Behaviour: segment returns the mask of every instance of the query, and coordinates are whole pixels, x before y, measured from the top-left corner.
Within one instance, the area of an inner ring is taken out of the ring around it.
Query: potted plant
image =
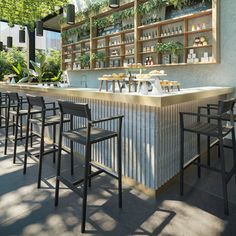
[[[93,58],[96,63],[96,68],[104,68],[105,66],[104,57],[105,59],[105,53],[103,52],[96,52],[98,53],[94,54],[94,58]]]
[[[156,47],[156,51],[161,54],[162,54],[162,64],[169,64],[170,62],[170,47],[169,43],[157,43]]]
[[[83,55],[78,58],[78,59],[80,63],[80,66],[84,69],[88,69],[90,65],[90,55],[86,54]]]
[[[172,64],[180,62],[179,61],[179,56],[182,52],[183,48],[183,44],[179,42],[171,42],[170,46],[171,54],[171,62]]]
[[[179,42],[175,42],[171,41],[172,42],[162,43],[157,43],[156,48],[156,50],[157,52],[162,54],[162,63],[165,64],[174,63],[178,63],[179,59],[179,56],[183,49],[183,44]]]

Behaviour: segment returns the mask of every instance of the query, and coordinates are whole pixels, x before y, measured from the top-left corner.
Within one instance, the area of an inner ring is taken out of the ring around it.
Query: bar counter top
[[[179,91],[170,92],[166,92],[161,95],[143,95],[136,93],[124,93],[99,92],[98,89],[80,88],[76,88],[68,87],[70,88],[47,87],[40,87],[36,85],[22,84],[12,84],[0,83],[0,87],[1,89],[26,93],[31,94],[35,94],[45,96],[50,96],[59,95],[71,97],[82,98],[92,98],[107,101],[120,102],[141,105],[145,105],[155,107],[162,107],[182,103],[202,99],[225,95],[233,94],[234,90],[232,87],[222,87],[210,86],[204,87],[186,88]]]

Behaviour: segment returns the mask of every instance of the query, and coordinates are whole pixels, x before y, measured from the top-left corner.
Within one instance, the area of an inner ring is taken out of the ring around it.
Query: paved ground
[[[178,181],[176,181],[166,190],[161,193],[156,200],[151,199],[128,186],[124,186],[124,205],[122,210],[118,210],[116,184],[110,177],[102,176],[94,179],[92,188],[89,192],[88,205],[88,214],[85,235],[110,235],[114,236],[135,235],[191,236],[195,236],[236,235],[236,185],[233,178],[229,184],[230,216],[226,217],[223,213],[223,207],[221,193],[221,185],[220,176],[214,173],[203,171],[203,176],[201,180],[196,179],[196,169],[193,167],[187,171],[185,186],[186,188],[186,195],[181,199],[178,194]],[[46,158],[43,167],[43,175],[44,181],[41,189],[37,189],[36,185],[37,173],[37,161],[30,159],[25,177],[22,173],[22,162],[23,148],[19,147],[19,153],[16,165],[12,163],[12,145],[9,145],[9,155],[3,156],[3,133],[0,134],[0,236],[19,235],[32,235],[43,236],[52,235],[65,236],[80,235],[81,213],[81,199],[71,191],[61,186],[59,208],[54,208],[54,194],[55,166],[52,162],[52,158]],[[64,174],[69,176],[69,170],[67,166],[68,159],[65,157],[63,161],[64,170]],[[76,173],[81,173],[82,166],[77,162]],[[231,153],[227,151],[227,156],[230,161]],[[218,160],[215,158],[216,165]]]

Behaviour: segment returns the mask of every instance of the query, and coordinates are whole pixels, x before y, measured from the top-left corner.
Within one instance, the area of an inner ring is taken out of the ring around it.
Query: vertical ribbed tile
[[[69,100],[75,102],[79,102],[88,103],[91,109],[92,119],[98,119],[104,117],[121,114],[125,115],[122,131],[122,165],[123,175],[127,176],[148,187],[153,189],[157,189],[179,172],[179,145],[180,141],[179,132],[180,127],[179,122],[179,111],[196,112],[199,104],[203,105],[207,103],[214,103],[219,99],[215,98],[205,100],[189,102],[160,108],[141,105],[99,100],[95,99],[67,97],[48,97],[47,100],[58,100],[56,99]],[[117,153],[116,148],[117,141],[114,139],[94,145],[92,149],[92,158],[116,170],[117,169],[116,158]],[[189,160],[192,156],[196,154],[196,135],[190,134],[186,134],[185,151],[185,161]],[[99,127],[115,130],[117,129],[117,122],[109,122],[109,123],[99,124]],[[82,145],[74,144],[75,151],[85,154],[85,149]],[[75,126],[85,126],[86,124],[84,119],[74,119]],[[63,144],[69,147],[69,141],[64,139]],[[51,137],[52,130],[48,129],[47,134]],[[190,123],[194,121],[193,117],[185,122]],[[70,128],[66,124],[66,129]],[[204,138],[201,143],[204,144]]]

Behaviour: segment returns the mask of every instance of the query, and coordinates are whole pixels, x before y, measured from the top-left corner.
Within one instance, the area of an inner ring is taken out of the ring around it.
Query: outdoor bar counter
[[[199,105],[217,102],[219,99],[231,96],[233,92],[233,88],[229,87],[204,87],[184,89],[156,96],[147,95],[147,96],[131,93],[120,93],[100,92],[94,89],[66,88],[46,87],[41,87],[30,85],[18,85],[0,84],[0,91],[15,91],[24,94],[28,94],[44,96],[46,100],[56,100],[61,99],[76,102],[85,102],[89,104],[93,118],[100,118],[118,114],[124,114],[122,149],[123,169],[124,180],[134,183],[141,188],[152,194],[164,184],[179,172],[179,112],[182,111],[196,112]],[[108,143],[99,144],[94,146],[92,152],[93,158],[111,167],[114,166],[116,154],[111,147],[115,144],[115,140]],[[196,136],[190,135],[186,138],[185,149],[186,161],[196,154]],[[83,154],[82,147],[76,145],[75,150]],[[116,124],[111,124],[105,128],[111,128]],[[50,130],[48,134],[50,137]]]

